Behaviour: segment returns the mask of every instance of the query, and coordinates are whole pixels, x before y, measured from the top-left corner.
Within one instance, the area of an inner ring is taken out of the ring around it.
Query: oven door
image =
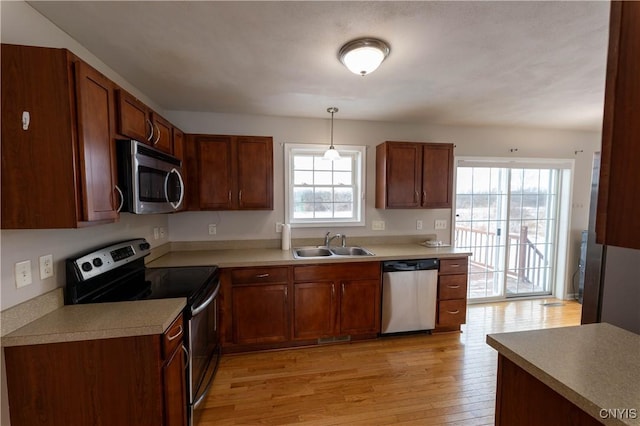
[[[207,295],[199,302],[195,302],[188,313],[189,319],[188,325],[189,361],[187,369],[187,389],[189,405],[189,425],[197,424],[194,420],[199,413],[197,409],[204,400],[213,381],[218,365],[221,351],[218,326],[218,293],[221,285],[218,280]]]

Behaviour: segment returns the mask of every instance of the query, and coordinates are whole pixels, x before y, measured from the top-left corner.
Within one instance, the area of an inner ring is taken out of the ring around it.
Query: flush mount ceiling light
[[[333,128],[334,114],[338,112],[338,108],[334,107],[327,108],[327,113],[331,113],[331,133],[330,146],[325,152],[323,158],[327,160],[339,160],[340,156],[338,152],[335,148],[333,144]]]
[[[341,47],[338,56],[341,62],[352,72],[359,75],[364,76],[376,70],[382,62],[386,59],[390,52],[390,48],[388,44],[381,40],[373,38],[362,38],[350,41]]]

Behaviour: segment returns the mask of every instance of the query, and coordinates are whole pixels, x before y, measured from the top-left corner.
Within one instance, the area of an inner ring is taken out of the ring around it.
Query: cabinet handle
[[[288,298],[288,289],[286,286],[284,289],[284,294],[285,302],[287,302]]]
[[[160,139],[161,134],[160,133],[159,127],[156,124],[155,126],[157,130],[157,136],[155,140],[153,142],[154,147],[158,142]]]
[[[154,132],[154,129],[153,124],[149,118],[146,119],[146,120],[148,124],[150,129],[150,133],[148,137],[147,136],[147,141],[151,142],[150,141],[152,140]]]
[[[341,282],[341,291],[343,297],[345,294],[345,283],[343,282]]]
[[[455,289],[460,288],[460,285],[447,285],[448,289],[449,288]]]
[[[239,202],[241,205],[242,201],[242,190],[243,189],[239,190]]]
[[[179,325],[177,332],[172,336],[168,336],[168,340],[171,341],[177,338],[182,335],[183,331],[183,329],[182,325]]]
[[[449,267],[453,268],[457,268],[460,267],[460,264],[450,264]]]
[[[230,203],[232,198],[232,193],[230,189],[228,192],[228,199]]]
[[[331,288],[331,293],[332,301],[335,297],[335,284],[332,283]]]
[[[422,195],[423,198],[422,199],[423,202],[426,202],[427,196],[426,194],[426,190],[423,190]]]
[[[115,185],[115,189],[119,195],[120,197],[120,202],[118,207],[116,210],[116,211],[118,214],[121,210],[123,206],[124,202],[124,196],[122,190],[117,186],[119,185]]]
[[[270,274],[269,273],[266,273],[262,274],[258,274],[254,277],[259,278],[264,278],[269,277]]]
[[[448,313],[453,315],[461,313],[460,312],[459,310],[451,311],[447,310],[447,314]]]
[[[414,202],[418,202],[419,193],[416,189],[414,192]]]

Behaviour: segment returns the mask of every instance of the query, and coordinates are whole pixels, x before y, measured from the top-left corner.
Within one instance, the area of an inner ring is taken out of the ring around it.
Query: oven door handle
[[[220,287],[219,282],[216,288],[213,292],[203,303],[198,306],[191,309],[191,313],[192,317],[196,316],[204,310],[216,297],[219,291]]]
[[[185,346],[184,343],[181,347],[184,353],[185,357],[185,364],[184,368],[187,372],[190,364],[190,355],[188,350]]]

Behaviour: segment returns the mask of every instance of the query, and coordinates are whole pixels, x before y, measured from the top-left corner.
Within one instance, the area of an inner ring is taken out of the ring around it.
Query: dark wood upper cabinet
[[[453,144],[434,143],[393,142],[388,141],[376,147],[376,208],[397,208],[402,209],[425,208],[451,208],[453,193]]]
[[[174,150],[173,143],[173,125],[142,102],[129,93],[122,89],[117,89],[117,131],[120,136],[146,143],[166,153],[173,154]]]
[[[113,122],[115,112],[114,83],[65,49],[57,49],[1,44],[2,92],[2,229],[74,228],[96,223],[114,222],[118,217],[119,199],[116,190],[116,166]],[[29,123],[23,127],[23,118],[28,116]]]
[[[189,172],[190,195],[189,210],[273,210],[273,143],[270,137],[215,135],[189,135],[187,143],[187,160]]]
[[[613,1],[611,5],[609,45],[605,97],[601,156],[596,223],[596,241],[601,244],[640,249],[640,168],[637,163],[640,156],[640,25],[640,2]]]

